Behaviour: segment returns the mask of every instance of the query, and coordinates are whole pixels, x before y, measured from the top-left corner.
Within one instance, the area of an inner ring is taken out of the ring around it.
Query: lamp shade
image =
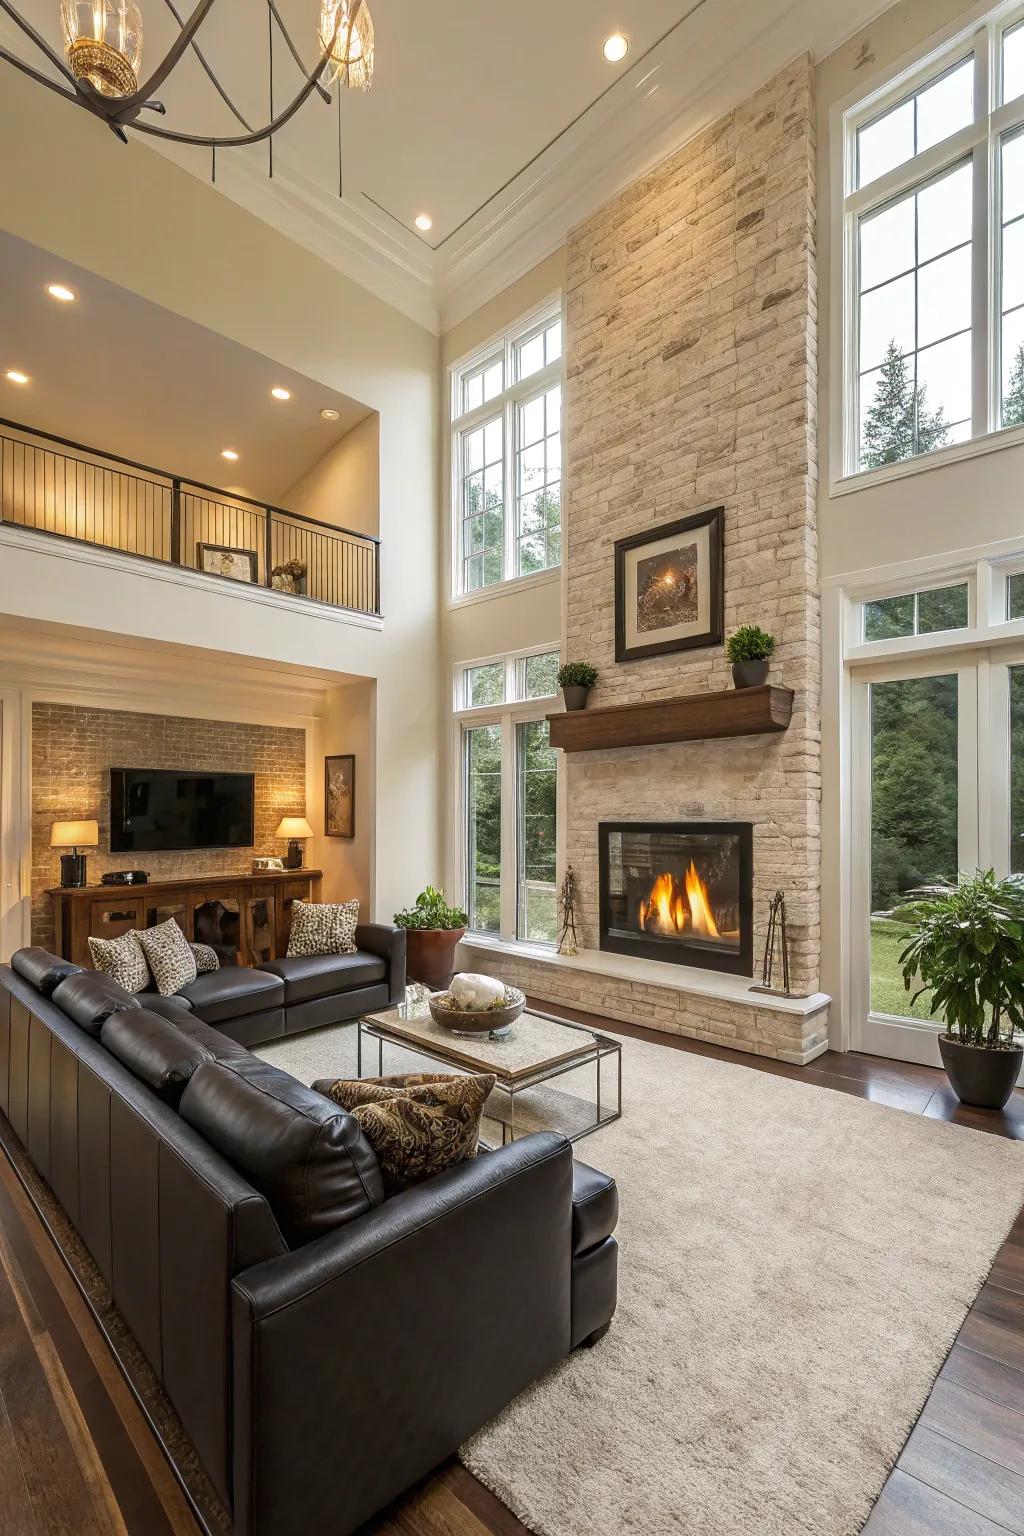
[[[94,820],[78,820],[76,821],[59,821],[52,824],[51,831],[50,846],[56,848],[77,848],[98,846],[99,838],[98,822]]]
[[[281,821],[274,835],[279,838],[302,839],[313,837],[314,833],[306,818],[302,816],[285,816]]]

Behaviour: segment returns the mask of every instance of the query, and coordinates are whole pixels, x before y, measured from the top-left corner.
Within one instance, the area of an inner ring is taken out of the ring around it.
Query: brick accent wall
[[[109,869],[144,867],[154,880],[223,873],[249,873],[254,854],[284,855],[286,844],[272,836],[282,814],[305,814],[305,731],[298,729],[81,707],[37,702],[32,708],[32,942],[53,949],[52,915],[46,889],[59,883],[59,852],[48,847],[52,821],[95,817],[99,823],[100,847],[89,852],[89,880],[92,885]],[[255,848],[132,854],[110,854],[109,768],[130,766],[188,770],[242,771],[255,773]]]
[[[811,61],[802,56],[741,105],[592,216],[569,238],[567,294],[566,659],[590,659],[601,671],[593,705],[622,704],[729,687],[732,679],[721,647],[619,664],[614,661],[614,541],[711,506],[725,504],[725,633],[745,622],[759,623],[779,639],[771,679],[796,690],[793,724],[779,736],[567,755],[567,853],[579,879],[583,947],[598,947],[598,823],[602,820],[736,819],[754,823],[755,961],[759,966],[770,898],[777,887],[786,889],[795,990],[815,990],[819,955],[820,647],[815,504],[817,480],[816,437],[815,115]],[[524,983],[547,997],[799,1061],[824,1047],[824,1017],[801,1021],[549,967],[518,967]]]

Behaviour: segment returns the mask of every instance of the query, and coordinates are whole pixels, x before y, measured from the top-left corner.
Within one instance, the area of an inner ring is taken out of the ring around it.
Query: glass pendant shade
[[[356,8],[355,0],[323,0],[320,23],[321,48],[331,48],[329,71],[330,77],[353,89],[369,90],[372,80],[374,61],[374,30],[366,0]]]
[[[61,0],[61,15],[68,64],[76,79],[87,79],[104,97],[130,96],[138,87],[138,76],[142,58],[143,25],[141,12],[133,0]]]

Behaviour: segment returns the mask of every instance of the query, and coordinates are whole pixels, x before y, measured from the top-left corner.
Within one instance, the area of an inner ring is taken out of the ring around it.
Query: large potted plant
[[[991,868],[955,885],[930,886],[897,914],[910,922],[912,934],[898,957],[906,990],[915,988],[913,1000],[930,992],[929,1011],[944,1018],[945,1030],[939,1037],[940,1054],[950,1083],[962,1103],[999,1110],[1006,1104],[1020,1071],[1024,1050],[1018,1042],[1018,1032],[1024,1029],[1024,882],[1018,875],[999,880]]]
[[[465,934],[468,918],[465,911],[446,902],[443,891],[429,886],[417,896],[414,906],[394,914],[394,922],[407,932],[407,973],[411,979],[419,981],[434,989],[446,988],[454,973],[454,960],[457,944]]]
[[[775,637],[756,625],[743,625],[728,638],[725,649],[727,658],[731,664],[734,684],[737,689],[762,685],[767,681],[769,668],[768,663],[775,649]]]
[[[589,662],[568,662],[560,667],[557,680],[562,691],[566,711],[582,710],[586,705],[589,692],[596,682],[598,674],[597,669]]]

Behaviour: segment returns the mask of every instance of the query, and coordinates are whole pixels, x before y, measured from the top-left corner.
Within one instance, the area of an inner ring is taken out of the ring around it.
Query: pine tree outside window
[[[1024,8],[1017,0],[999,7],[953,42],[844,115],[845,173],[843,261],[848,311],[843,367],[841,452],[832,469],[838,477],[877,470],[1024,425]]]

